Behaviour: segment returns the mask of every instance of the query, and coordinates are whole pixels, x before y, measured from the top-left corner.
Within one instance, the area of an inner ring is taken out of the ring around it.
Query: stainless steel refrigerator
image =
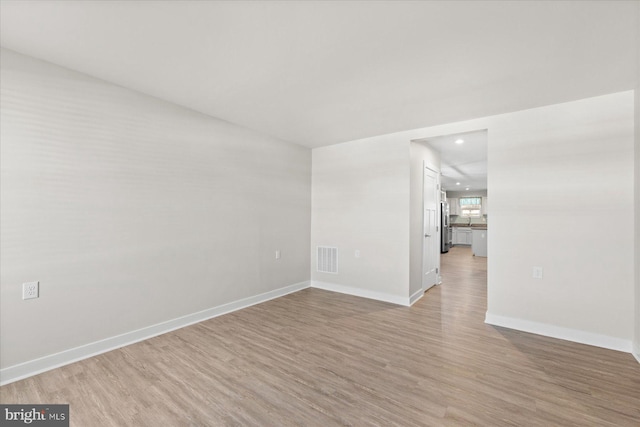
[[[451,242],[449,237],[450,233],[449,213],[449,203],[445,201],[440,203],[441,220],[440,225],[441,223],[441,253],[446,253],[449,251]]]

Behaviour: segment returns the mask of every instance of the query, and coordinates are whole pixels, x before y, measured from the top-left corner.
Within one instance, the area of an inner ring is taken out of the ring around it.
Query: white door
[[[438,186],[437,172],[424,167],[424,182],[423,186],[424,198],[424,210],[423,219],[424,223],[423,264],[423,273],[422,288],[425,291],[437,283],[438,273],[437,265],[440,245],[439,233],[438,232],[439,214],[437,192],[439,191]]]

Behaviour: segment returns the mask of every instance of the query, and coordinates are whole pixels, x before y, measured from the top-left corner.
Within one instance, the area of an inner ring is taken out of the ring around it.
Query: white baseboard
[[[634,350],[632,353],[633,355],[640,364],[640,343],[636,342],[634,344]]]
[[[306,281],[257,295],[245,298],[147,327],[77,347],[12,366],[0,370],[0,386],[13,382],[59,367],[119,348],[209,319],[254,305],[310,287],[310,282]]]
[[[485,323],[531,333],[599,347],[630,353],[632,353],[632,341],[599,334],[531,321],[492,314],[487,311],[485,319]]]
[[[325,282],[311,281],[311,287],[360,297],[391,303],[404,306],[410,306],[411,304],[409,298],[402,297],[385,293],[377,292],[359,288]]]
[[[409,301],[409,305],[411,306],[417,302],[419,300],[425,295],[425,291],[422,289],[420,289],[410,296]]]

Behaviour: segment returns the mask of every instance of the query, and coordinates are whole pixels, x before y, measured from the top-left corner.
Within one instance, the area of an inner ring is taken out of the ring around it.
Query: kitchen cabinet
[[[482,197],[482,215],[488,215],[488,197]]]
[[[461,244],[471,245],[472,243],[472,230],[470,229],[463,229],[465,230],[461,230],[460,243]]]
[[[465,245],[472,245],[472,232],[471,228],[467,227],[454,227],[453,234],[454,244]]]
[[[485,257],[487,256],[487,229],[474,229],[472,232],[472,252],[474,256]]]
[[[449,207],[449,211],[450,215],[459,215],[459,199],[457,198],[448,198]]]

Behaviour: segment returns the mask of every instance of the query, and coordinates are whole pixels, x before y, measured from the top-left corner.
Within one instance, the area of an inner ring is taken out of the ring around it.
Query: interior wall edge
[[[66,350],[5,368],[0,370],[0,386],[14,382],[60,367],[123,347],[194,324],[255,305],[305,289],[310,286],[310,281],[304,281],[260,294],[241,299],[150,326]]]
[[[636,51],[636,84],[634,100],[635,137],[634,146],[634,235],[635,265],[634,277],[635,287],[635,306],[634,355],[640,364],[640,52]],[[640,2],[637,2],[636,13],[636,45],[640,47]]]
[[[425,294],[425,292],[423,289],[419,289],[419,290],[415,292],[410,296],[409,301],[409,305],[411,306],[421,299]]]
[[[544,336],[603,348],[633,354],[632,349],[632,340],[614,337],[568,328],[537,322],[493,314],[487,310],[485,320],[486,324],[492,325]],[[638,355],[634,355],[638,360]]]

